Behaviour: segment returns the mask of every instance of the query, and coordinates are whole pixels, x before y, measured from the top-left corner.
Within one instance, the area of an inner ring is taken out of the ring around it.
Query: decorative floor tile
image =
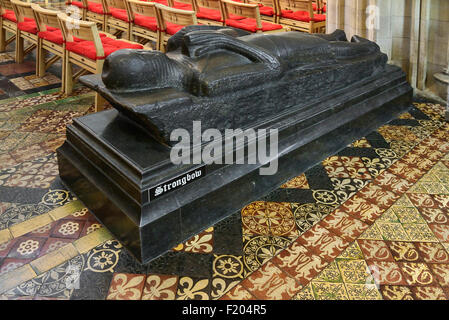
[[[359,239],[358,244],[366,260],[385,261],[394,261],[386,242],[385,241],[371,240],[365,240]]]
[[[341,283],[314,282],[313,280],[312,284],[312,288],[316,300],[348,300],[349,298],[346,292],[345,284]]]
[[[376,205],[361,197],[356,195],[344,203],[341,207],[346,213],[356,218],[369,225],[371,225],[375,220],[381,216],[384,211]]]
[[[445,249],[440,243],[415,243],[417,249],[420,253],[420,254],[423,258],[424,262],[429,263],[449,263],[449,254]]]
[[[306,189],[310,189],[310,188],[308,184],[306,176],[303,174],[299,176],[294,178],[281,186],[281,188],[289,188]]]
[[[262,265],[269,260],[279,253],[282,249],[286,248],[290,244],[290,240],[286,238],[278,237],[260,236],[249,238],[245,243],[243,250],[243,257],[245,266],[249,271],[253,271],[258,269]]]
[[[427,287],[413,287],[411,288],[412,292],[416,299],[417,300],[447,300],[447,298],[442,288],[437,286],[431,286]]]
[[[107,298],[109,300],[139,300],[142,295],[142,291],[145,284],[145,275],[136,274],[132,274],[116,273],[113,278],[112,281]]]
[[[337,235],[347,242],[351,242],[354,240],[366,230],[370,227],[361,221],[347,214],[343,211],[338,209],[330,214],[320,222],[321,226]]]
[[[8,257],[12,258],[25,259],[32,259],[38,257],[41,250],[46,240],[45,238],[37,237],[24,237],[17,240],[9,252]]]
[[[449,264],[428,264],[431,269],[433,274],[436,278],[438,283],[443,287],[449,287]]]
[[[394,261],[399,262],[419,262],[423,260],[420,255],[414,244],[410,242],[388,241],[387,243],[394,260]],[[415,244],[418,245],[419,243]]]
[[[335,261],[331,263],[318,275],[318,276],[314,278],[314,281],[325,282],[332,282],[339,283],[343,282],[343,280],[336,262]]]
[[[245,288],[241,285],[237,285],[221,298],[223,300],[256,300],[256,298]]]
[[[313,295],[312,283],[310,283],[306,286],[291,299],[293,300],[315,300],[314,293]]]
[[[412,286],[428,286],[434,283],[435,279],[429,267],[424,263],[399,262],[399,264],[401,271],[404,276],[407,285]]]
[[[305,285],[323,270],[328,264],[320,257],[310,252],[303,246],[296,242],[293,242],[289,247],[278,254],[272,261],[288,274],[296,279],[301,285]]]
[[[438,240],[429,228],[427,224],[403,224],[404,229],[408,235],[411,241],[422,241],[437,242]]]
[[[345,285],[348,296],[350,300],[382,300],[382,297],[376,285],[374,284],[350,284],[346,283]]]
[[[393,286],[388,285],[384,286],[381,286],[381,291],[382,295],[385,300],[414,300],[414,298],[410,287],[404,286]]]
[[[176,251],[181,251],[197,253],[211,253],[213,250],[213,228],[209,228],[197,235],[196,235],[185,242],[172,249]]]
[[[377,222],[375,223],[382,236],[384,240],[395,241],[410,241],[410,239],[402,224],[398,223],[391,223]]]
[[[161,275],[151,275],[151,274],[147,276],[144,287],[142,296],[141,300],[174,300],[176,295],[177,282],[178,282],[177,276]]]
[[[378,284],[383,285],[405,285],[407,284],[399,266],[397,263],[386,261],[376,261],[374,260],[367,263],[369,267],[372,275]]]
[[[273,202],[264,202],[260,201],[258,202],[254,202],[245,207],[242,211],[243,234],[256,235],[280,236],[291,237],[296,237],[297,235],[295,223],[292,212],[289,205]]]
[[[242,285],[246,287],[253,295],[260,299],[275,300],[280,300],[291,299],[301,288],[297,281],[286,274],[274,264],[270,262],[268,262],[242,282]]]
[[[292,204],[292,209],[293,207],[295,221],[300,234],[305,232],[320,221],[334,210],[333,206],[317,203],[307,203],[302,205],[298,204]]]
[[[350,244],[341,238],[333,234],[328,231],[323,227],[318,224],[312,228],[301,236],[297,241],[304,246],[309,251],[314,253],[319,256],[324,260],[329,262],[335,259]]]
[[[337,263],[343,279],[343,282],[347,284],[375,284],[375,280],[371,274],[367,264],[363,259],[358,260],[350,259],[337,259]]]
[[[209,279],[201,279],[186,277],[180,277],[178,284],[177,295],[176,300],[209,300],[210,298],[208,293],[210,284]]]

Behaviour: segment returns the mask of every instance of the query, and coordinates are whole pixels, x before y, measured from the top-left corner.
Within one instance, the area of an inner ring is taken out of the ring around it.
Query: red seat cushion
[[[116,18],[126,22],[130,22],[129,21],[126,9],[110,8],[109,8],[111,15]]]
[[[296,20],[304,22],[309,22],[311,21],[309,13],[305,11],[298,11],[294,12],[290,10],[282,10],[281,13],[281,17],[287,18],[289,19]],[[314,14],[314,22],[321,22],[326,20],[326,15],[322,14]]]
[[[80,8],[80,9],[84,8],[83,3],[80,1],[71,1],[70,3],[68,2],[65,4],[69,5],[73,5]]]
[[[62,45],[64,41],[63,38],[63,36],[61,30],[57,29],[59,30],[53,31],[48,31],[50,30],[38,32],[38,37],[52,42],[58,44]]]
[[[327,8],[326,10],[326,5],[324,5],[322,9],[322,10],[325,14],[326,12]]]
[[[199,8],[198,12],[197,13],[197,18],[204,19],[212,20],[215,21],[222,21],[221,14],[219,10],[212,9],[208,8]]]
[[[272,7],[264,6],[260,4],[259,5],[259,11],[261,15],[272,16],[274,16],[274,9]]]
[[[17,22],[17,20],[15,14],[12,10],[5,10],[5,13],[1,16],[4,18],[13,22]]]
[[[154,2],[159,3],[165,5],[165,6],[169,6],[168,1],[166,0],[153,0],[155,1],[151,1]],[[145,1],[147,0],[143,0]]]
[[[166,28],[165,32],[168,34],[173,35],[184,27],[185,27],[184,25],[180,25],[168,22],[166,22]]]
[[[137,14],[135,14],[134,17],[134,24],[137,25],[141,26],[153,31],[157,31],[157,21],[156,17],[148,17],[143,15]]]
[[[36,22],[33,20],[29,21],[20,22],[17,24],[17,28],[22,31],[28,32],[33,34],[37,34],[38,32],[38,30]]]
[[[93,60],[102,59],[106,58],[107,56],[116,51],[122,49],[143,49],[143,46],[139,44],[133,44],[123,41],[115,39],[110,38],[104,35],[101,39],[103,45],[104,53],[105,53],[104,57],[97,57],[96,52],[95,46],[93,41],[83,41],[77,42],[75,41],[66,43],[66,50],[70,51],[86,57]]]
[[[19,30],[27,32],[34,34],[38,34],[38,30],[36,22],[34,20],[30,20],[30,21],[19,22],[17,26]],[[47,26],[47,31],[51,31],[49,32],[55,31],[60,29],[58,29],[53,27]]]
[[[6,9],[5,8],[5,13],[1,16],[4,18],[10,21],[17,23],[17,19],[15,15],[14,11]],[[24,21],[34,21],[33,19],[26,17],[25,16]]]
[[[88,2],[88,11],[94,12],[95,13],[104,14],[103,7],[101,3]]]
[[[57,44],[62,45],[64,41],[62,33],[60,29],[58,29],[52,28],[47,26],[47,31],[44,31],[38,32],[38,37],[49,41]],[[74,37],[74,41],[79,42],[84,40]],[[105,37],[106,35],[102,33],[100,33],[100,37]]]
[[[179,9],[185,10],[189,10],[192,11],[193,9],[192,5],[190,4],[174,1],[174,8]]]
[[[239,20],[227,19],[226,21],[226,25],[237,28],[245,30],[252,32],[256,32],[260,29],[257,28],[257,23],[256,19],[250,18],[247,18]],[[282,29],[282,25],[277,24],[268,22],[262,21],[262,31],[270,31],[275,30]]]

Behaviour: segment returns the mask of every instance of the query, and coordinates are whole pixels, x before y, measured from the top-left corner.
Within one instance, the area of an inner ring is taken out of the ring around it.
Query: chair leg
[[[65,49],[64,47],[63,54],[63,55],[61,59],[62,60],[61,73],[61,90],[60,90],[63,95],[65,92],[66,79],[66,75],[65,56]]]
[[[104,110],[104,108],[106,100],[98,93],[96,93],[95,96],[95,112],[98,112]]]
[[[64,92],[66,95],[70,95],[72,93],[73,89],[73,74],[72,67],[69,61],[69,57],[65,56],[64,67],[64,73],[65,73],[64,77],[65,81],[64,86]]]
[[[46,68],[45,58],[46,52],[42,47],[42,39],[38,39],[38,42],[36,50],[36,73],[37,77],[42,78],[45,74],[46,70],[45,66]]]
[[[20,31],[17,31],[16,36],[16,43],[15,50],[16,48],[15,55],[15,61],[18,63],[22,63],[24,59],[24,40],[21,36],[20,38]]]
[[[0,52],[4,52],[6,49],[6,32],[4,28],[3,27],[3,23],[4,22],[0,21]]]

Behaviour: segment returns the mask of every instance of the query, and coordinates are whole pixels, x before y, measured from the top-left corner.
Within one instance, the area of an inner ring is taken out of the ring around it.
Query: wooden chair
[[[165,47],[168,39],[178,31],[184,27],[190,25],[194,25],[198,24],[195,11],[182,10],[168,7],[157,3],[155,5],[157,10],[158,16],[158,27],[160,31],[160,44],[159,51],[165,51]]]
[[[260,15],[262,20],[271,22],[276,23],[277,23],[278,17],[277,6],[275,0],[248,0],[244,2],[247,3],[254,3],[259,5],[259,9]]]
[[[199,24],[214,25],[224,26],[224,20],[222,16],[221,4],[220,0],[194,0],[195,4],[197,19]]]
[[[259,5],[254,3],[243,3],[227,0],[222,0],[222,8],[223,14],[225,21],[225,25],[245,30],[250,32],[257,33],[263,32],[265,33],[278,32],[285,31],[282,25],[266,21],[262,21],[259,9]],[[232,18],[231,14],[238,16],[242,16],[245,18],[237,20]]]
[[[155,42],[155,48],[158,49],[160,48],[160,32],[158,28],[157,16],[158,16],[157,10],[154,2],[148,2],[137,0],[128,0],[127,4],[130,15],[133,22],[131,29],[132,36],[137,38],[139,43],[144,44],[148,43],[150,41]]]
[[[31,7],[31,3],[23,2],[19,0],[11,0],[12,5],[14,10],[17,21],[16,39],[15,54],[15,61],[18,63],[22,63],[26,55],[30,53],[37,47],[38,39],[38,32],[37,25],[34,19],[34,13]],[[37,52],[36,69],[37,70],[40,68],[39,63],[39,57]],[[25,48],[25,40],[30,43],[29,47]],[[38,73],[36,70],[36,74]]]
[[[36,4],[31,4],[34,14],[38,30],[37,57],[37,71],[36,73],[38,77],[43,77],[46,71],[52,64],[60,59],[63,59],[65,51],[65,46],[62,32],[59,28],[59,22],[57,17],[58,11],[45,9]],[[65,86],[64,79],[65,81],[65,75],[64,66],[62,63],[62,72],[61,81],[62,79],[61,91],[64,92]],[[47,60],[46,59],[46,52],[52,53],[54,55]]]
[[[86,11],[85,16],[85,20],[95,22],[100,28],[100,30],[106,30],[106,12],[107,12],[104,4],[104,0],[82,0],[83,3]]]
[[[116,33],[113,35],[120,36],[120,38],[124,31],[127,35],[127,39],[130,40],[132,32],[131,30],[132,24],[132,19],[128,10],[126,0],[104,0],[104,5],[106,12],[106,17],[105,24],[106,22],[106,27],[105,31],[111,33],[111,30],[116,30]]]
[[[0,20],[0,52],[4,52],[7,46],[14,41],[16,36],[17,30],[17,21],[11,2],[8,0],[0,0],[0,14],[1,12]],[[7,32],[13,34],[7,39]]]
[[[95,22],[80,21],[76,22],[64,13],[60,13],[57,15],[65,42],[65,54],[63,58],[63,62],[65,70],[65,93],[70,94],[73,89],[73,84],[79,76],[83,75],[89,72],[98,74],[102,72],[104,61],[109,54],[118,50],[127,48],[134,49],[142,49],[143,45],[124,40],[118,40],[112,35],[98,32],[97,26]],[[95,101],[95,110],[98,111],[102,110],[104,103],[103,98],[96,92]],[[81,70],[74,75],[72,69],[72,64],[81,67]],[[78,24],[76,28],[69,27],[76,23]],[[79,41],[80,39],[86,41]]]
[[[312,0],[278,0],[280,18],[278,22],[294,30],[306,32],[311,33],[319,33],[325,31],[326,21],[326,16],[322,14],[315,14],[313,10],[313,5]]]

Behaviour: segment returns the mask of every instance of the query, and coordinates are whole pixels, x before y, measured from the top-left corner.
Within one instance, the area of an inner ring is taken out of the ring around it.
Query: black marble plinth
[[[64,182],[93,213],[141,262],[146,263],[194,235],[240,209],[247,204],[269,193],[291,178],[300,174],[312,166],[400,114],[411,105],[412,89],[406,81],[404,72],[397,67],[388,65],[383,73],[372,76],[340,90],[318,96],[313,104],[294,107],[259,126],[279,128],[279,168],[277,174],[269,176],[259,175],[259,165],[206,165],[204,176],[155,200],[149,200],[149,190],[162,182],[167,181],[186,172],[203,167],[202,165],[173,165],[169,160],[170,148],[151,138],[146,130],[135,126],[132,121],[115,110],[109,110],[77,118],[67,129],[67,140],[57,151],[60,175]]]

